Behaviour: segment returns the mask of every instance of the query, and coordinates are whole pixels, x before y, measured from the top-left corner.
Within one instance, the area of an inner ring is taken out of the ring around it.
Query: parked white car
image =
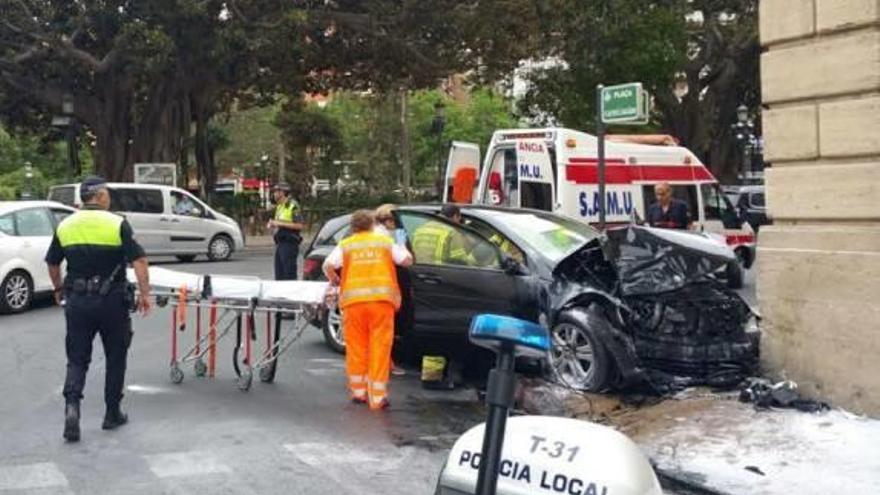
[[[131,226],[136,239],[148,255],[172,255],[185,262],[191,261],[198,255],[206,255],[211,261],[223,261],[229,259],[234,252],[244,247],[244,239],[241,229],[233,219],[215,210],[185,190],[170,186],[130,183],[107,183],[111,196],[111,211],[124,216]],[[77,207],[81,206],[78,183],[50,187],[49,199]]]
[[[0,202],[0,313],[15,313],[27,310],[36,294],[51,292],[52,286],[44,259],[58,223],[67,216],[76,211],[72,208],[52,201],[18,201],[14,202]]]

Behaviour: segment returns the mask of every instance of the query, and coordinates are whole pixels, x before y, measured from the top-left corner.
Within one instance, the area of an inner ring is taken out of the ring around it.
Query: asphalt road
[[[342,357],[325,348],[320,331],[311,327],[281,359],[275,384],[256,383],[248,393],[238,391],[231,364],[232,340],[221,342],[216,379],[196,378],[188,364],[183,384],[169,383],[170,338],[170,311],[158,308],[149,318],[134,317],[135,336],[129,360],[125,405],[132,422],[116,432],[102,432],[104,358],[97,338],[83,406],[83,440],[78,444],[65,444],[62,439],[63,401],[61,393],[65,364],[63,344],[64,322],[61,310],[44,301],[26,314],[0,317],[0,486],[0,495],[15,494],[197,495],[206,494],[431,494],[448,448],[459,434],[482,420],[483,411],[473,391],[433,392],[421,390],[415,371],[391,381],[392,410],[378,414],[347,402]],[[166,260],[152,260],[157,264],[187,271],[271,277],[271,249],[244,252],[231,262],[182,264]],[[746,276],[745,298],[754,303],[754,272]],[[182,335],[188,342],[192,337],[191,329]]]
[[[326,349],[319,331],[311,327],[281,359],[275,384],[256,382],[248,393],[237,389],[231,364],[232,340],[221,342],[215,379],[196,378],[188,365],[184,382],[175,386],[168,379],[170,316],[168,308],[157,310],[146,320],[135,316],[135,335],[129,361],[125,405],[132,421],[118,431],[102,432],[104,357],[97,338],[83,405],[83,440],[75,445],[62,441],[63,403],[61,393],[65,364],[63,345],[63,312],[45,302],[23,315],[0,316],[0,473],[0,494],[100,494],[104,495],[207,494],[431,494],[447,450],[458,435],[481,420],[482,411],[472,390],[449,392],[423,392],[414,371],[391,381],[392,410],[375,413],[347,401],[342,357]],[[244,253],[228,263],[168,263],[168,267],[188,271],[271,276],[270,251]],[[183,335],[189,341],[192,329]]]

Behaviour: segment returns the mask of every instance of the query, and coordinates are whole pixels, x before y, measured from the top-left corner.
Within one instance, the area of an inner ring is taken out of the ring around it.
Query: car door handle
[[[439,284],[443,281],[441,277],[437,275],[431,274],[424,274],[420,273],[415,275],[417,279],[426,283],[431,284]]]
[[[159,221],[163,222],[167,222],[170,220],[166,217],[161,217],[160,216]]]

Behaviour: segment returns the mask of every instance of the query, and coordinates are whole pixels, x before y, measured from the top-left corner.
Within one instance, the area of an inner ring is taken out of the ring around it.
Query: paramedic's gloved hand
[[[324,296],[324,301],[325,305],[330,306],[337,304],[339,291],[338,287],[333,285],[328,285],[327,289]]]

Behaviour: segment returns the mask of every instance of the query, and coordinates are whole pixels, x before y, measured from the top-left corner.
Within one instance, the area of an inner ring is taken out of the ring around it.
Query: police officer
[[[92,352],[92,343],[96,333],[100,334],[106,359],[106,373],[104,395],[107,410],[101,427],[107,431],[127,423],[127,415],[120,410],[128,350],[132,335],[129,311],[135,297],[127,290],[125,262],[131,262],[137,277],[139,292],[136,303],[138,310],[145,316],[151,308],[147,261],[143,250],[134,239],[131,227],[124,218],[109,212],[110,198],[104,179],[90,176],[81,183],[82,210],[61,221],[45,258],[53,285],[56,303],[65,302],[67,371],[63,392],[66,401],[64,437],[68,441],[75,442],[80,440],[80,403]],[[67,259],[67,275],[62,284],[60,264]]]
[[[275,280],[297,280],[297,262],[299,247],[302,239],[300,231],[304,228],[299,204],[290,197],[290,185],[284,182],[279,182],[274,188],[274,198],[276,205],[273,219],[269,221],[268,226],[273,233],[274,241],[276,245],[274,262]]]

